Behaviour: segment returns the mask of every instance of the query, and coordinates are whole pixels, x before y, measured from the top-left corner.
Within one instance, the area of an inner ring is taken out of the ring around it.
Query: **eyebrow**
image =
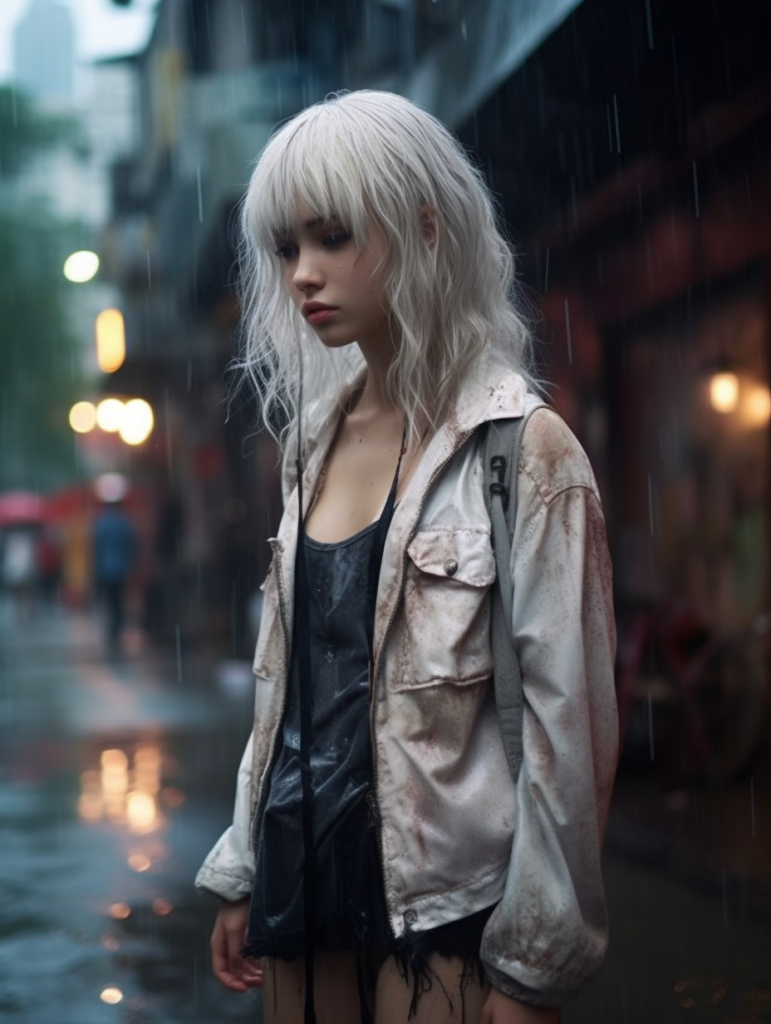
[[[334,225],[342,223],[337,215],[333,215],[329,218],[321,216],[310,219],[304,222],[303,227],[307,230],[313,230],[319,227]],[[274,232],[274,238],[282,238],[292,234],[291,228],[284,226],[281,230]]]

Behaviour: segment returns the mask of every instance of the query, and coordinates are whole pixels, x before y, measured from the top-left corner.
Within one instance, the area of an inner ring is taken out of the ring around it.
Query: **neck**
[[[394,345],[389,340],[389,344],[368,345],[359,343],[365,359],[367,370],[365,383],[356,405],[357,411],[369,416],[389,416],[398,412],[386,386],[387,376],[396,353]]]

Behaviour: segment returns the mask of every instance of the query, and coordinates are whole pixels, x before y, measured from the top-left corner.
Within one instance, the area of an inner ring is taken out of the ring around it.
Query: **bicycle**
[[[647,703],[649,758],[655,760],[654,707],[669,709],[671,723],[668,762],[681,777],[714,782],[727,781],[749,766],[764,739],[767,710],[767,671],[771,649],[771,612],[766,611],[754,617],[744,628],[723,636],[714,635],[690,610],[677,604],[649,603],[622,610],[619,616],[619,640],[616,667],[616,681],[621,743],[627,733],[631,709],[636,700]]]

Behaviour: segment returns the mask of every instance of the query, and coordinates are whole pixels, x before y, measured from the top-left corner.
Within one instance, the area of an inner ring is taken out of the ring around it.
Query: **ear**
[[[426,244],[429,249],[434,249],[436,245],[438,232],[436,209],[428,205],[423,205],[420,210],[420,220],[422,236]]]

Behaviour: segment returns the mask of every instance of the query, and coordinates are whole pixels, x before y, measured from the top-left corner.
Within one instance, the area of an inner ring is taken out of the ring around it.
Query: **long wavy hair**
[[[445,419],[461,383],[483,356],[522,374],[534,391],[539,387],[532,372],[532,338],[515,291],[514,253],[499,229],[491,193],[456,138],[441,122],[398,94],[363,90],[334,95],[302,111],[273,135],[259,157],[241,207],[240,286],[243,344],[240,364],[257,384],[265,426],[282,446],[302,413],[302,433],[305,438],[330,414],[365,363],[357,345],[328,350],[297,311],[284,284],[275,242],[293,221],[293,207],[299,198],[323,219],[341,221],[358,247],[364,246],[373,224],[386,239],[384,300],[399,344],[386,381],[390,397],[404,413],[411,432],[427,425],[435,430]],[[428,208],[436,229],[432,245],[427,245],[422,215]]]

